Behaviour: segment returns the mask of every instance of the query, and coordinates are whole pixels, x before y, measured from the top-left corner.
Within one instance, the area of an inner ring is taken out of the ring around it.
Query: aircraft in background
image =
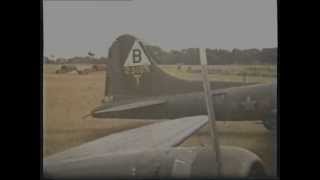
[[[89,50],[88,54],[90,57],[94,57],[96,55],[90,51]]]
[[[143,119],[175,119],[190,116],[205,115],[207,112],[203,91],[202,81],[190,81],[177,78],[163,71],[157,64],[157,58],[148,47],[141,41],[135,37],[130,35],[122,35],[116,39],[109,50],[109,56],[107,64],[108,69],[106,73],[105,92],[106,102],[92,110],[91,115],[97,118],[120,118]],[[211,94],[215,107],[216,117],[217,120],[231,121],[254,120],[261,120],[267,129],[275,129],[277,115],[277,82],[265,84],[246,84],[239,82],[214,81],[210,83],[212,89]]]
[[[50,178],[155,178],[159,177],[163,178],[218,177],[216,158],[212,148],[195,146],[191,147],[177,147],[208,122],[208,117],[204,115],[176,118],[182,115],[198,114],[198,112],[205,113],[202,109],[204,105],[203,93],[194,93],[184,87],[192,87],[202,89],[202,87],[193,87],[193,83],[179,80],[171,76],[166,76],[161,69],[157,67],[151,59],[146,59],[147,55],[142,45],[131,36],[120,36],[111,49],[110,60],[111,65],[108,66],[107,85],[111,84],[107,89],[107,94],[110,98],[108,104],[93,111],[94,116],[139,118],[144,117],[159,117],[163,118],[170,117],[175,120],[161,121],[141,127],[113,134],[49,156],[44,159],[43,164],[44,176]],[[266,175],[263,163],[257,155],[243,148],[231,146],[220,146],[222,167],[220,176],[237,178],[246,177],[262,177]],[[271,85],[257,86],[250,86],[250,93],[245,89],[236,89],[235,93],[233,89],[220,91],[216,90],[212,91],[212,95],[216,103],[220,102],[224,105],[219,108],[231,105],[223,103],[230,98],[231,102],[239,102],[233,99],[240,100],[248,94],[251,95],[244,100],[251,103],[259,93],[267,93]],[[120,50],[133,47],[128,56]],[[137,71],[133,63],[141,63]],[[120,61],[121,57],[124,60],[128,57],[133,57],[128,61]],[[127,39],[132,39],[131,44],[124,43]],[[173,86],[176,81],[183,87]],[[170,86],[164,87],[165,83],[174,83]],[[186,91],[182,94],[177,94],[182,90]],[[184,108],[199,108],[194,110]],[[222,97],[220,101],[215,97]],[[245,109],[248,106],[244,104]]]

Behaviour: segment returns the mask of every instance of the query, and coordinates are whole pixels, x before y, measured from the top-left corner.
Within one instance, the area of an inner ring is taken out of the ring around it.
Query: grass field
[[[272,82],[277,76],[277,70],[276,66],[268,65],[214,65],[207,68],[217,73],[209,73],[209,79],[213,81],[215,80],[223,81],[227,81],[244,82],[244,74],[246,74],[246,81],[249,83],[263,83]],[[161,65],[162,69],[163,69],[168,73],[175,76],[183,79],[194,80],[201,80],[201,73],[192,73],[188,72],[188,68],[191,68],[193,70],[200,70],[202,67],[195,65],[183,65],[180,70],[174,65]]]
[[[44,68],[44,112],[43,116],[44,120],[44,142],[43,151],[44,157],[67,149],[109,134],[144,125],[151,123],[150,121],[138,120],[133,121],[129,119],[96,119],[91,117],[83,118],[83,116],[87,114],[95,107],[100,104],[104,94],[104,79],[105,73],[100,71],[86,75],[68,74],[55,74],[54,71],[60,67],[56,65],[46,65]],[[272,175],[272,148],[273,146],[271,133],[264,128],[263,125],[256,122],[218,122],[218,126],[221,140],[221,144],[238,146],[246,148],[254,152],[261,157],[265,164],[269,175]],[[210,143],[207,128],[205,127],[182,144],[182,146],[207,145]]]

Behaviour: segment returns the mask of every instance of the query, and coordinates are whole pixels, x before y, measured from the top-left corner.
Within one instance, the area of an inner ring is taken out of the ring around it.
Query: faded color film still
[[[43,176],[54,179],[65,178],[173,178],[216,177],[277,177],[277,135],[278,131],[277,100],[277,1],[255,1],[251,0],[237,1],[153,1],[135,0],[133,1],[74,1],[44,1],[43,6],[44,39],[43,80]]]

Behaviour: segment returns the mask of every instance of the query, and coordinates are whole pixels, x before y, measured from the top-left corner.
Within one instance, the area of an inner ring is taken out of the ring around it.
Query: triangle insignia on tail
[[[149,59],[145,53],[143,49],[138,41],[135,41],[130,51],[126,60],[125,61],[124,66],[125,74],[130,75],[132,75],[136,80],[136,85],[138,86],[140,83],[140,79],[142,75],[146,72],[150,72],[150,68],[149,67],[151,64]]]
[[[140,66],[149,65],[151,64],[148,58],[144,52],[141,46],[138,41],[135,41],[132,47],[124,64],[125,67],[136,66]]]

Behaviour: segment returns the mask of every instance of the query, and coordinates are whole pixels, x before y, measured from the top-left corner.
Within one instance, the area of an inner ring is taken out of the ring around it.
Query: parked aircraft
[[[122,35],[114,42],[109,50],[109,56],[107,64],[105,95],[107,101],[93,110],[90,115],[97,118],[116,118],[147,119],[174,119],[183,117],[207,114],[203,92],[202,81],[190,81],[177,78],[165,72],[158,66],[156,57],[148,47],[141,41],[135,37],[130,35]],[[262,120],[266,128],[273,130],[276,124],[277,97],[277,82],[265,84],[246,84],[235,82],[213,81],[211,84],[211,96],[215,104],[216,116],[217,120],[235,121],[248,120]]]
[[[106,78],[108,87],[106,94],[109,99],[109,103],[94,110],[92,114],[97,117],[158,118],[174,118],[174,120],[161,121],[142,127],[113,134],[47,157],[43,160],[44,176],[52,178],[127,178],[131,177],[138,178],[162,178],[215,177],[219,176],[228,177],[261,177],[266,175],[263,163],[257,155],[243,148],[231,146],[220,146],[221,172],[217,172],[217,165],[214,149],[207,147],[177,147],[208,122],[208,117],[204,115],[191,116],[191,115],[205,113],[203,92],[190,92],[192,88],[196,89],[201,87],[193,87],[197,82],[192,83],[180,80],[166,74],[156,65],[144,49],[143,45],[132,36],[121,36],[114,44],[110,56],[111,60],[108,67],[109,73]],[[227,114],[238,113],[244,117],[260,117],[254,111],[261,111],[266,108],[271,110],[269,94],[275,84],[269,85],[252,85],[252,86],[218,90],[214,90],[210,93],[218,109],[218,117],[223,118]],[[179,83],[184,88],[172,86],[173,90],[170,90],[171,86],[163,87],[166,83]],[[125,46],[132,47],[128,56],[120,52]],[[244,97],[246,97],[242,108],[237,107]],[[131,38],[131,46],[124,42]],[[257,104],[258,98],[264,104]],[[130,60],[118,61],[122,58],[128,59]],[[226,107],[233,107],[228,112]],[[183,115],[188,117],[176,118]],[[216,86],[214,81],[211,86]],[[162,88],[163,92],[156,88]],[[185,94],[179,94],[181,90]],[[196,108],[195,111],[188,108]],[[137,68],[136,63],[140,64]]]

